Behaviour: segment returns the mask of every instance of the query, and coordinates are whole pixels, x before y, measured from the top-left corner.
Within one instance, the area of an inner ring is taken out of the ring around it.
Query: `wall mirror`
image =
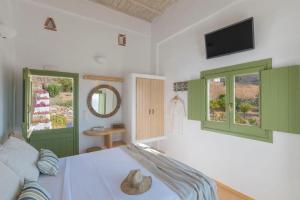
[[[90,91],[87,102],[90,112],[96,116],[102,118],[107,118],[113,116],[119,110],[121,103],[121,98],[119,92],[113,87],[109,85],[99,85]]]

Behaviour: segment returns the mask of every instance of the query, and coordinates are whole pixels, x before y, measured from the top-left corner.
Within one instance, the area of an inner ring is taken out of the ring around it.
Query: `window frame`
[[[214,127],[214,129],[219,130],[224,130],[229,131],[230,129],[229,125],[227,122],[230,118],[228,110],[229,96],[229,89],[227,86],[229,82],[229,74],[227,73],[218,73],[214,74],[206,76],[205,81],[206,85],[205,90],[206,95],[205,96],[206,101],[205,102],[205,112],[206,110],[205,119],[206,119],[202,124],[206,127]],[[215,78],[219,78],[221,77],[225,77],[225,85],[226,89],[225,100],[225,110],[226,120],[225,122],[217,121],[212,121],[208,120],[209,112],[209,99],[208,90],[209,88],[207,83],[209,82],[207,81]]]
[[[261,72],[272,68],[272,59],[267,59],[263,60],[257,61],[225,67],[201,72],[201,79],[205,79],[205,120],[201,122],[201,129],[240,137],[262,141],[273,143],[273,135],[271,130],[265,130],[261,128],[262,124],[260,123],[260,126],[252,126],[237,124],[235,122],[235,86],[235,76],[238,75],[249,74],[258,72],[260,77],[260,95],[259,106],[260,122],[261,122],[263,117],[262,106],[262,79]],[[226,85],[226,96],[225,98],[226,106],[225,110],[226,114],[226,122],[216,122],[208,120],[209,111],[209,107],[208,80],[218,77],[226,77],[225,87]],[[233,105],[232,110],[229,105],[229,104]]]

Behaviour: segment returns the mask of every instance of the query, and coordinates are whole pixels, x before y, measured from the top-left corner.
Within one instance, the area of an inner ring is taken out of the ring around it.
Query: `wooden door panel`
[[[151,80],[151,113],[150,117],[151,131],[151,137],[156,137],[163,136],[164,134],[164,80]]]
[[[31,145],[35,147],[37,150],[44,149],[49,149],[53,151],[59,157],[64,157],[74,155],[73,148],[74,150],[74,142],[73,129],[68,130],[64,129],[66,130],[60,130],[56,133],[52,132],[50,136],[50,134],[36,134],[38,133],[33,134],[29,141]]]
[[[149,79],[137,78],[136,83],[136,139],[138,140],[145,139],[151,137],[150,130],[150,125],[151,127],[150,120],[150,113],[151,115],[150,105],[151,91],[150,93],[151,87],[151,80]]]

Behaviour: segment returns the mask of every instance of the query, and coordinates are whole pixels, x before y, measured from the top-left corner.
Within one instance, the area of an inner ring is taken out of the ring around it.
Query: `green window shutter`
[[[292,66],[294,67],[289,67],[289,114],[289,132],[293,133],[297,133],[300,134],[300,125],[299,121],[300,117],[300,66]]]
[[[205,120],[206,113],[205,104],[206,104],[205,99],[206,101],[205,94],[205,80],[203,79],[199,79],[195,80],[192,80],[188,82],[188,119],[190,120],[194,120],[201,121]]]
[[[279,69],[274,69],[263,71],[261,75],[261,80],[262,84],[261,88],[262,92],[261,93],[262,103],[261,107],[262,113],[262,128],[268,130],[287,131],[288,129],[288,72],[288,68],[277,68]]]
[[[300,133],[300,126],[299,122],[300,114],[300,104],[299,106],[300,98],[300,66],[293,66],[289,67],[286,67],[263,71],[261,76],[262,86],[262,103],[261,107],[262,111],[262,128],[269,130],[283,131],[285,132]]]

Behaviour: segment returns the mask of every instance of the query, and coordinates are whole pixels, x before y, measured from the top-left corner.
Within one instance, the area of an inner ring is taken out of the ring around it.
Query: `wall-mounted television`
[[[237,23],[220,29],[205,35],[206,51],[208,59],[216,57],[235,53],[253,49],[255,48],[254,35],[254,22],[253,17],[248,19],[247,19]]]

